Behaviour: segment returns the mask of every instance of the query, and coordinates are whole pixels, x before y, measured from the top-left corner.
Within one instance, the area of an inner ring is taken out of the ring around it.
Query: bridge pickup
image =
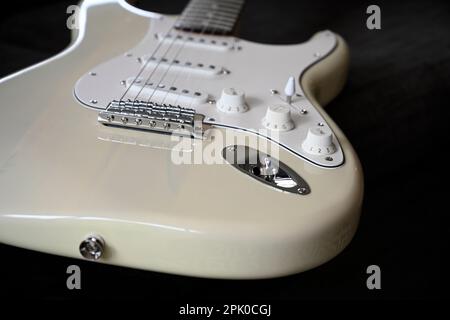
[[[171,133],[186,136],[191,136],[195,138],[203,138],[204,130],[203,122],[204,116],[196,113],[194,109],[164,104],[160,104],[144,101],[118,101],[114,100],[108,106],[106,110],[100,112],[98,116],[98,120],[101,124],[140,129],[164,133]]]

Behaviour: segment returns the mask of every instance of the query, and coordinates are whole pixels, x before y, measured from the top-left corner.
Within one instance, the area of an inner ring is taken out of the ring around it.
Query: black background
[[[343,253],[321,267],[296,275],[272,280],[244,281],[209,280],[162,274],[96,264],[0,245],[0,275],[1,295],[5,297],[50,298],[128,298],[175,299],[185,301],[214,299],[220,301],[258,299],[349,299],[436,298],[448,297],[444,290],[449,277],[445,261],[449,251],[449,228],[444,219],[449,212],[446,199],[448,188],[448,118],[450,79],[450,7],[446,1],[373,2],[359,1],[267,1],[247,0],[240,24],[240,37],[266,43],[298,43],[306,40],[318,30],[329,29],[341,34],[348,42],[352,56],[348,82],[343,91],[327,108],[328,112],[350,139],[362,162],[365,178],[365,195],[360,226],[353,241]],[[66,7],[76,1],[48,1],[10,2],[11,8],[0,12],[0,77],[6,75],[56,54],[68,45],[70,39],[66,24]],[[142,8],[164,13],[180,13],[186,1],[148,0],[139,3]],[[72,264],[80,265],[82,272],[82,291],[66,290],[66,267]],[[372,264],[380,265],[382,273],[382,290],[371,291],[366,288],[366,267]],[[365,27],[366,9],[371,3],[381,6],[382,29],[370,31]]]

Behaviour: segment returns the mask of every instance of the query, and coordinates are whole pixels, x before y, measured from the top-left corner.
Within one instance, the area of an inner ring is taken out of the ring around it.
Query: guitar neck
[[[218,34],[223,35],[232,33],[242,8],[244,0],[191,0],[186,7],[176,25],[176,28],[187,31],[208,34]]]

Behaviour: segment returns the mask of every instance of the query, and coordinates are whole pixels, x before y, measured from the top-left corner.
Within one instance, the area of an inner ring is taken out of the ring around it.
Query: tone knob
[[[321,126],[317,126],[309,128],[306,139],[302,142],[302,148],[307,152],[314,155],[322,155],[331,154],[335,152],[336,148],[332,140],[333,136],[331,130],[325,127]]]
[[[263,125],[267,128],[271,130],[278,131],[286,131],[290,130],[295,126],[292,120],[290,111],[290,107],[285,105],[275,105],[273,106],[269,106],[267,110],[266,114],[262,121]]]
[[[239,89],[233,88],[225,88],[222,92],[221,98],[217,102],[217,106],[220,111],[227,113],[241,113],[247,111],[248,107],[245,101],[245,95],[243,91]]]

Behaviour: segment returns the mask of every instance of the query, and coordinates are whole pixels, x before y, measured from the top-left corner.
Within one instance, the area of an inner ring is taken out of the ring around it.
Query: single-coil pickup
[[[208,99],[208,94],[204,92],[187,88],[181,88],[169,83],[159,82],[141,78],[129,77],[131,78],[126,79],[125,84],[131,94],[139,95],[140,99],[145,99],[151,101],[168,103],[176,105],[180,104],[191,105],[189,104],[196,105],[206,103]]]
[[[233,38],[226,37],[222,37],[203,35],[199,35],[179,33],[174,33],[164,34],[158,33],[154,36],[159,40],[169,44],[174,43],[178,43],[183,45],[187,47],[206,47],[210,49],[222,51],[231,50],[236,50],[237,46]]]
[[[170,59],[166,57],[158,57],[151,55],[145,55],[137,59],[138,61],[149,68],[159,68],[162,70],[169,68],[169,71],[177,72],[186,71],[199,74],[200,75],[210,76],[214,76],[220,74],[227,74],[230,72],[223,67],[214,64],[210,64],[201,62],[188,61],[184,61],[177,59]]]

